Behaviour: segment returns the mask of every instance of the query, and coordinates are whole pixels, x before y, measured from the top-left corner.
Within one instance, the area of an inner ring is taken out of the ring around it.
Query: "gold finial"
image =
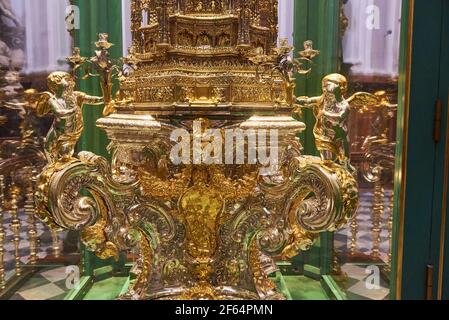
[[[309,40],[308,40],[304,42],[304,50],[299,52],[300,56],[306,59],[312,60],[320,54],[320,51],[318,50],[314,50],[313,45],[313,41]]]
[[[67,61],[71,67],[72,71],[72,74],[74,74],[77,69],[78,69],[86,62],[87,58],[81,56],[79,47],[74,47],[71,56],[67,57]]]
[[[20,189],[16,185],[12,185],[11,190],[11,213],[12,219],[10,228],[13,234],[13,240],[15,251],[15,272],[17,276],[20,276],[22,272],[20,257],[20,244],[21,240],[20,236],[21,228],[21,223],[18,214],[18,196]]]

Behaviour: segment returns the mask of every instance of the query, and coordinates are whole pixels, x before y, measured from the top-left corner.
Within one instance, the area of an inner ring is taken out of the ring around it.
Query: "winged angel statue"
[[[54,72],[49,75],[47,80],[49,91],[41,94],[37,100],[36,111],[39,116],[43,116],[51,112],[54,116],[54,121],[47,135],[45,143],[45,151],[48,163],[51,164],[60,161],[68,160],[73,157],[75,147],[83,131],[83,111],[82,109],[85,104],[92,105],[103,105],[103,98],[88,95],[82,92],[75,91],[75,83],[74,79],[69,73],[63,72]]]
[[[317,148],[323,161],[329,160],[336,161],[341,164],[349,165],[348,155],[349,151],[348,130],[348,117],[352,108],[357,108],[364,107],[368,105],[377,105],[382,102],[379,96],[364,92],[359,92],[348,98],[345,98],[348,88],[348,83],[346,78],[340,74],[332,74],[325,76],[322,82],[322,87],[323,95],[316,97],[302,97],[296,98],[297,107],[293,111],[301,116],[302,109],[312,109],[316,119],[316,123],[313,131]]]

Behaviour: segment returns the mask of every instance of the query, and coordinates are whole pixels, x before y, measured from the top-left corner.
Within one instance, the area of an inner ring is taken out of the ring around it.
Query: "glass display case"
[[[397,130],[398,116],[400,57],[402,13],[402,1],[382,1],[372,4],[362,1],[346,1],[342,9],[342,73],[348,77],[350,85],[350,92],[361,91],[375,92],[385,99],[383,104],[376,106],[367,106],[353,112],[349,121],[351,163],[359,170],[358,178],[360,189],[360,203],[357,212],[347,227],[334,235],[335,272],[333,276],[343,289],[349,298],[389,299],[392,273],[393,232],[394,218],[394,192],[397,144]]]
[[[65,1],[37,0],[27,7],[24,1],[1,1],[0,22],[9,32],[0,34],[0,110],[1,114],[0,177],[0,299],[261,299],[384,300],[394,298],[397,269],[398,192],[402,186],[398,145],[402,138],[404,85],[399,78],[404,71],[409,2],[400,0],[190,1],[147,1],[131,0]],[[233,163],[239,152],[232,145],[231,165],[218,163],[214,157],[208,165],[177,162],[170,149],[186,135],[201,146],[211,142],[204,132],[211,128],[214,142],[236,128],[248,136],[242,145],[249,147],[251,135],[260,135],[263,130],[275,130],[280,138],[272,152],[279,152],[280,163],[266,172],[261,164],[251,162],[251,148],[241,153],[243,163]],[[74,114],[62,115],[67,103],[76,103]],[[42,278],[52,290],[42,290]],[[36,9],[42,14],[34,19]]]

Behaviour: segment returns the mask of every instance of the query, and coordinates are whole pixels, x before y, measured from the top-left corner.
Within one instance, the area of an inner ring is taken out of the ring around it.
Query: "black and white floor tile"
[[[20,288],[11,298],[11,300],[62,300],[67,294],[68,290],[66,283],[67,276],[66,273],[66,267],[60,267],[56,268],[52,268],[44,269],[37,273]]]
[[[12,218],[10,212],[4,212],[3,226],[5,230],[4,253],[4,263],[7,280],[14,274],[15,264],[15,251],[14,234],[11,228],[11,224]],[[29,238],[27,233],[29,229],[29,224],[26,216],[23,210],[19,210],[19,218],[21,226],[20,233],[19,252],[20,262],[23,264],[28,264],[30,257],[30,247]],[[52,238],[50,230],[39,221],[36,222],[38,241],[38,250],[37,254],[39,259],[43,259],[53,254],[52,247]],[[59,248],[62,248],[62,241],[60,240]],[[64,236],[61,233],[60,239]]]
[[[389,285],[381,276],[378,285],[373,288],[370,284],[371,276],[374,271],[368,268],[374,263],[368,261],[364,261],[351,262],[344,262],[341,268],[343,273],[347,276],[346,282],[346,292],[348,298],[358,300],[362,299],[377,300],[387,299],[389,294]],[[360,197],[360,203],[356,217],[358,226],[357,239],[357,247],[356,252],[369,256],[372,251],[373,244],[372,231],[372,219],[371,214],[373,210],[373,191],[361,190]],[[349,222],[346,228],[339,231],[334,234],[334,245],[337,253],[346,254],[350,253],[351,241],[351,230]],[[388,260],[388,254],[390,250],[390,243],[388,231],[388,214],[386,209],[382,218],[381,231],[380,258],[385,265]],[[384,207],[387,208],[390,204],[392,192],[391,190],[385,190]]]

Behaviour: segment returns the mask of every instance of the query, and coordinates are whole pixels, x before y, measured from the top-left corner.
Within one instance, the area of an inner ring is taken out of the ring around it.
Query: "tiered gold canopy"
[[[133,42],[129,52],[140,61],[137,71],[121,83],[121,88],[123,96],[134,99],[133,110],[170,115],[191,114],[196,111],[203,112],[209,108],[209,114],[233,115],[253,113],[257,111],[271,112],[275,110],[287,112],[288,106],[285,85],[281,79],[274,77],[262,80],[258,74],[257,65],[251,61],[253,56],[270,55],[277,44],[277,0],[170,0],[166,1],[154,0],[133,0],[132,5],[132,26]],[[130,110],[122,106],[121,110]]]

